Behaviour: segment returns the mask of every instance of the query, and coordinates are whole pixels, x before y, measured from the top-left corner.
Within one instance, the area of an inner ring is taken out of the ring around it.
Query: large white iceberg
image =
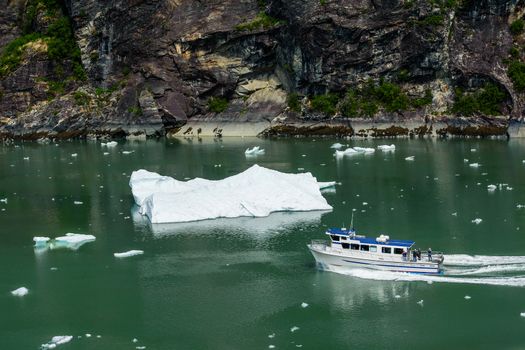
[[[41,349],[53,349],[60,345],[70,342],[73,338],[74,337],[70,335],[67,335],[63,336],[54,336],[48,343],[44,344],[41,345]]]
[[[198,178],[188,181],[180,181],[154,173],[143,170],[133,172],[130,179],[130,185],[136,204],[140,206],[140,213],[147,216],[152,223],[170,223],[194,221],[224,217],[229,218],[245,216],[260,217],[268,216],[271,212],[286,211],[301,211],[328,210],[333,209],[321,194],[318,182],[310,173],[288,174],[255,165],[241,173],[222,180],[213,181]]]

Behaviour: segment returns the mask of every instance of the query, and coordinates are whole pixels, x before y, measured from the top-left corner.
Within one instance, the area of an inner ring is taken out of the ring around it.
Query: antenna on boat
[[[351,222],[350,229],[353,230],[354,230],[353,220],[354,218],[354,213],[355,209],[352,209]]]

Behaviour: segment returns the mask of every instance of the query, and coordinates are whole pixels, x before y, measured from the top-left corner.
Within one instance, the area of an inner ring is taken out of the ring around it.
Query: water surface
[[[123,142],[109,150],[94,142],[67,142],[43,145],[28,143],[0,147],[0,199],[7,198],[7,203],[0,202],[0,267],[0,349],[37,349],[56,335],[74,335],[74,339],[60,349],[134,349],[140,345],[150,349],[267,349],[271,344],[277,349],[325,349],[473,348],[524,349],[525,309],[525,259],[510,261],[494,258],[483,266],[449,266],[450,277],[404,281],[402,277],[364,273],[357,277],[317,271],[306,245],[311,239],[322,239],[328,226],[349,226],[351,210],[355,209],[355,225],[360,233],[415,240],[420,248],[440,250],[465,263],[459,254],[498,256],[525,256],[525,209],[516,206],[525,203],[525,141],[516,140],[395,140],[396,151],[336,159],[330,146],[339,140],[264,140],[251,138]],[[334,211],[326,213],[278,213],[266,218],[225,219],[178,225],[151,225],[136,213],[128,184],[130,172],[143,168],[180,179],[199,177],[219,179],[241,172],[255,163],[284,172],[310,171],[321,181],[338,181],[335,193],[324,193]],[[55,237],[70,232],[94,234],[98,239],[75,250],[34,251],[32,244],[33,236]],[[146,254],[126,259],[114,259],[113,253],[132,249],[144,250]],[[266,155],[246,160],[244,149],[257,145],[266,149]],[[354,146],[375,147],[385,141],[346,141]],[[20,299],[9,292],[24,285],[31,292]],[[489,194],[487,184],[509,184]],[[483,220],[479,225],[470,222],[477,217]],[[475,162],[482,164],[477,169],[468,165]],[[415,156],[413,163],[404,159],[408,156]]]

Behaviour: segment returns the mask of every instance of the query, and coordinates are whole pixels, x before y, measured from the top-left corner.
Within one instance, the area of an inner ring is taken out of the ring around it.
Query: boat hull
[[[354,269],[370,269],[384,271],[399,272],[421,274],[442,274],[442,265],[438,262],[419,261],[415,262],[409,261],[389,261],[385,260],[381,261],[369,259],[361,257],[353,256],[349,254],[344,255],[310,244],[308,246],[316,261],[319,269],[341,273],[344,273]]]

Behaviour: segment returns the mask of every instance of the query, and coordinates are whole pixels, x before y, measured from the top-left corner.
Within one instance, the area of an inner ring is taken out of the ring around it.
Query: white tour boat
[[[420,250],[412,249],[416,242],[408,240],[391,240],[389,236],[381,235],[375,239],[356,234],[355,230],[342,228],[330,228],[325,233],[330,236],[330,242],[319,240],[313,240],[308,246],[314,257],[320,269],[343,273],[351,269],[361,269],[366,268],[380,270],[424,274],[441,274],[443,270],[443,253],[425,251],[423,255]]]

